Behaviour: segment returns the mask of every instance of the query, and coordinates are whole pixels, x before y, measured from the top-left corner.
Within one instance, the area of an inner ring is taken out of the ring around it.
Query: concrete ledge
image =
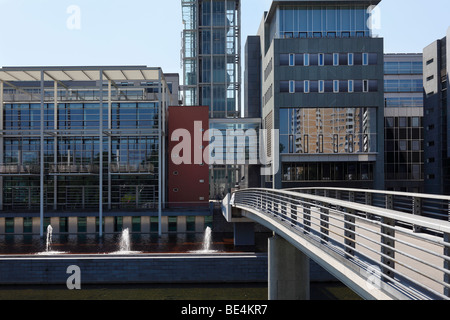
[[[267,282],[267,254],[210,254],[206,255],[196,254],[156,254],[154,255],[90,255],[28,256],[0,256],[0,285],[65,284],[71,273],[67,274],[67,267],[74,265],[79,266],[81,273],[81,284],[116,284],[133,283],[140,284],[191,283],[236,283]]]

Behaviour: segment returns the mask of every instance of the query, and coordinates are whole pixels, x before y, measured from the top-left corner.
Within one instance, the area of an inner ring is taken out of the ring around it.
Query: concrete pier
[[[310,259],[304,254],[281,237],[274,235],[269,241],[268,270],[269,300],[310,300]]]

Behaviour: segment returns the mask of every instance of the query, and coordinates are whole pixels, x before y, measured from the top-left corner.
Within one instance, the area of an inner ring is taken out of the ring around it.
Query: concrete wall
[[[84,256],[73,256],[60,258],[52,257],[41,257],[37,256],[17,258],[6,258],[0,259],[0,285],[65,284],[71,273],[67,273],[67,267],[74,265],[79,266],[81,273],[81,284],[107,284],[140,283],[145,284],[187,283],[265,283],[268,279],[268,262],[266,254],[232,254],[228,255],[205,256],[183,255],[157,255],[125,258],[119,257]],[[321,267],[311,260],[310,271],[310,282],[333,282],[337,280]]]
[[[0,260],[0,284],[5,285],[18,284],[22,285],[29,284],[65,284],[72,273],[67,273],[67,267],[74,265],[79,266],[81,273],[81,285],[86,284],[157,283],[235,283],[267,282],[267,255],[247,254],[249,255],[231,254],[229,255],[206,256],[190,255],[162,255],[123,257],[82,256],[64,257],[42,257],[8,258]]]

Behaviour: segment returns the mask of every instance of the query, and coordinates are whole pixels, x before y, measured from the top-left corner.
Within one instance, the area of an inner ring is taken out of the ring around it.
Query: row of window
[[[78,129],[89,128],[94,129],[99,127],[100,108],[98,104],[92,104],[74,103],[72,104],[60,104],[59,103],[55,120],[55,112],[52,104],[48,104],[44,105],[44,126],[48,129],[53,129],[56,120],[58,125],[58,129]],[[111,107],[111,124],[113,129],[134,128],[157,128],[158,124],[158,103],[113,103]],[[41,116],[40,109],[40,104],[6,104],[4,108],[4,126],[5,130],[38,130],[40,127]],[[108,109],[103,107],[103,124],[106,129],[108,126]]]
[[[280,5],[277,9],[277,17],[275,21],[277,28],[281,34],[301,32],[310,32],[319,34],[332,33],[355,34],[356,32],[362,35],[366,34],[369,35],[370,31],[369,24],[370,12],[365,5],[356,4],[348,5],[340,5],[321,4],[318,0],[317,3],[308,5],[304,4],[295,5],[295,4]]]
[[[390,79],[384,81],[385,87],[385,92],[417,92],[422,93],[423,91],[423,79]]]
[[[283,163],[283,173],[282,177],[284,182],[305,181],[362,181],[373,180],[374,168],[373,163],[343,162],[338,162],[334,163],[330,162],[324,163]]]
[[[384,63],[384,69],[385,74],[422,74],[423,70],[423,62],[421,61],[408,61],[404,62],[392,61],[388,61]]]
[[[386,166],[385,168],[386,180],[395,180],[399,179],[410,180],[418,180],[423,179],[423,164],[424,160],[423,147],[422,119],[419,117],[387,117],[385,120],[385,160]]]
[[[289,81],[280,81],[280,92],[283,93],[345,93],[363,92],[365,93],[378,91],[378,80],[316,80],[318,81],[309,80],[299,81],[291,80]]]
[[[289,54],[280,54],[280,66],[352,66],[361,65],[365,66],[377,64],[378,57],[377,53],[305,53],[295,54],[294,52]]]
[[[185,220],[186,220],[185,230],[188,232],[196,232],[196,216],[187,216]],[[77,233],[87,233],[87,217],[77,217]],[[29,217],[23,217],[23,233],[33,233],[33,218]],[[168,232],[177,232],[179,226],[178,217],[174,216],[175,217],[168,217]],[[59,233],[69,233],[69,228],[68,217],[59,217]],[[141,216],[132,217],[131,226],[131,232],[141,232]],[[5,233],[14,233],[15,227],[15,223],[14,218],[5,218]],[[123,229],[123,217],[114,217],[114,222],[113,224],[114,232],[121,232]],[[159,221],[158,217],[150,217],[150,232],[154,233],[158,232],[159,226]],[[212,226],[212,217],[207,216],[205,219],[205,227]],[[50,218],[44,218],[44,229],[45,231],[50,224]],[[96,216],[96,232],[99,232],[99,218]]]
[[[385,99],[385,107],[389,108],[390,107],[423,107],[424,103],[423,102],[423,97],[388,97],[386,98]]]
[[[349,38],[358,37],[356,38],[369,37],[371,35],[369,31],[344,31],[340,32],[282,32],[280,37],[285,39],[298,38],[305,39],[310,38]]]

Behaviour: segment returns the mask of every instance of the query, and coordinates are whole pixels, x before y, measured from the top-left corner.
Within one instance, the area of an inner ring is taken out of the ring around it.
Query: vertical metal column
[[[355,239],[356,241],[355,224],[356,220],[354,214],[354,210],[346,209],[347,214],[344,214],[344,235],[345,239],[344,242],[346,246],[345,249],[346,253],[346,258],[352,258],[355,254],[355,250],[354,250],[356,246]],[[341,211],[340,209],[337,210]]]
[[[412,209],[413,215],[416,215],[421,216],[422,214],[422,199],[418,197],[413,197],[412,200]],[[414,232],[420,232],[421,230],[421,228],[419,226],[413,225],[413,228]]]
[[[450,272],[450,234],[446,233],[444,233],[444,241],[446,245],[444,247],[444,256],[445,256],[448,258],[444,260],[444,269],[448,272]],[[450,284],[450,274],[448,273],[444,273],[444,281],[446,284]],[[450,288],[446,287],[444,287],[444,294],[448,297],[450,297]]]
[[[4,156],[3,152],[4,148],[4,140],[3,135],[4,125],[3,127],[4,119],[3,120],[4,112],[4,85],[3,81],[0,81],[0,165],[4,165]],[[0,210],[3,210],[3,176],[0,176]]]
[[[57,81],[54,81],[54,129],[55,133],[54,140],[54,151],[53,162],[56,173],[58,162],[57,158],[58,144],[58,137],[57,133],[58,127],[58,90],[58,86]],[[57,210],[57,197],[58,175],[54,175],[54,197],[53,210]]]
[[[112,154],[112,140],[111,136],[112,132],[112,103],[111,80],[108,80],[108,133],[109,131],[108,138],[108,210],[112,210],[112,196],[111,192],[112,184],[111,172]]]
[[[102,228],[103,222],[103,69],[100,70],[99,80],[100,90],[99,89],[100,96],[99,109],[100,107],[99,114],[99,143],[99,236],[102,237],[103,233],[103,226]]]
[[[390,277],[394,277],[393,272],[389,268],[395,269],[395,249],[395,241],[390,238],[395,238],[395,220],[387,218],[382,218],[381,221],[384,225],[381,227],[381,234],[382,232],[381,240],[382,246],[381,251],[383,255],[381,259],[382,265],[382,273]],[[386,195],[386,209],[394,210],[394,196],[389,194],[390,195]],[[386,268],[385,266],[390,267]],[[389,279],[386,280],[389,281]]]
[[[162,97],[162,88],[161,84],[162,78],[162,72],[163,71],[159,70],[159,82],[158,87],[159,85],[158,117],[158,150],[159,148],[158,157],[158,234],[161,238],[162,234],[162,115],[163,109],[161,95]]]
[[[44,163],[44,97],[45,93],[44,80],[44,72],[45,71],[41,70],[40,89],[40,236],[42,237],[44,234],[44,168],[45,170]]]

